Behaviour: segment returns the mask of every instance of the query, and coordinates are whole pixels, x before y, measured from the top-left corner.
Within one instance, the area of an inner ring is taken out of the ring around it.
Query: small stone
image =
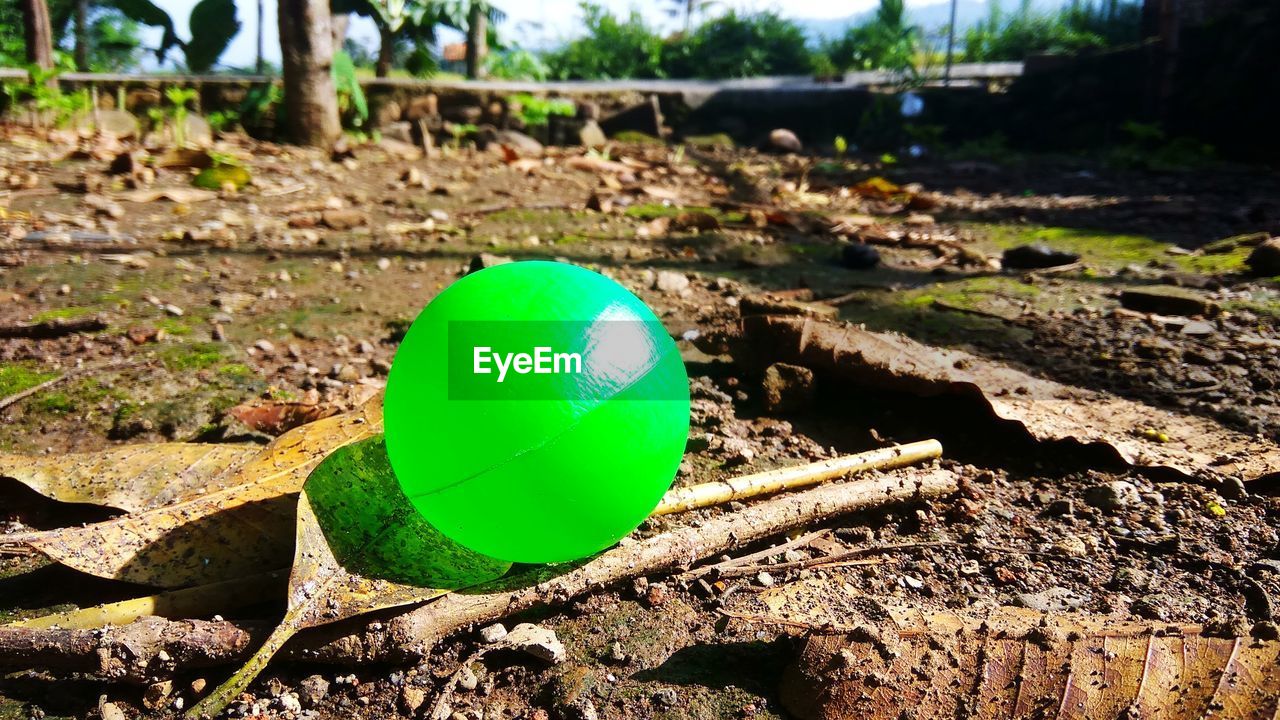
[[[1005,250],[1002,257],[1002,267],[1009,269],[1040,269],[1057,267],[1074,263],[1079,260],[1079,255],[1063,251],[1056,250],[1042,244],[1032,244],[1015,247]]]
[[[475,673],[471,670],[470,666],[463,666],[459,672],[457,678],[457,686],[461,689],[468,691],[474,691],[478,685],[479,681]]]
[[[757,583],[763,587],[771,587],[775,584],[775,580],[770,573],[763,571],[756,576]]]
[[[173,693],[174,686],[172,681],[161,681],[148,686],[143,696],[143,704],[147,709],[156,710],[168,704],[168,699]]]
[[[409,186],[419,186],[423,185],[424,177],[421,171],[416,167],[411,167],[403,172],[400,177],[400,181]]]
[[[502,642],[506,645],[553,664],[557,664],[563,661],[566,655],[565,647],[559,640],[554,631],[531,623],[522,623],[512,628]]]
[[[579,133],[580,142],[583,147],[594,149],[602,148],[607,142],[607,137],[597,122],[593,120],[587,120],[583,125]]]
[[[226,340],[226,335],[224,327],[221,324],[215,323],[211,330],[211,339],[220,342]]]
[[[197,695],[201,694],[207,686],[207,680],[204,678],[197,678],[191,681],[190,686],[191,692]]]
[[[771,131],[769,137],[769,145],[771,149],[778,151],[785,152],[798,153],[803,149],[803,145],[794,132],[784,128],[779,128]]]
[[[613,662],[620,663],[626,662],[627,658],[627,655],[621,643],[615,641],[610,646],[608,657],[609,660]]]
[[[302,708],[301,703],[298,696],[292,692],[286,692],[277,698],[276,703],[283,712],[295,714],[301,712]]]
[[[406,714],[413,715],[423,706],[427,698],[426,691],[422,688],[412,685],[404,685],[401,690],[399,702],[402,709]]]
[[[126,715],[115,703],[106,702],[101,705],[99,709],[102,720],[128,720]]]
[[[391,267],[392,263],[390,259],[384,257],[378,259],[376,263],[377,268],[382,271],[386,271]]]
[[[1181,332],[1182,335],[1201,337],[1213,335],[1217,332],[1216,326],[1211,323],[1203,321],[1191,321],[1182,326]]]
[[[480,629],[479,634],[482,641],[487,644],[492,644],[500,641],[506,637],[508,632],[504,625],[500,623],[494,623]]]
[[[266,339],[260,339],[254,343],[253,347],[262,352],[268,354],[273,354],[275,351],[275,345]]]
[[[328,695],[330,684],[324,677],[318,674],[314,674],[303,679],[299,686],[299,698],[303,706],[307,708],[313,708],[319,705]]]
[[[1141,502],[1140,493],[1132,483],[1126,481],[1118,480],[1093,486],[1085,491],[1085,499],[1088,504],[1106,512],[1112,512]]]
[[[672,708],[676,706],[679,701],[679,697],[675,690],[668,688],[662,688],[654,693],[652,697],[653,704],[663,708]]]
[[[321,215],[322,222],[331,229],[342,231],[366,225],[368,224],[368,217],[364,212],[354,209],[337,209],[335,210],[325,210]]]
[[[664,270],[656,273],[654,284],[654,289],[668,293],[677,294],[682,292],[689,288],[690,282],[687,276],[683,273],[672,271]]]

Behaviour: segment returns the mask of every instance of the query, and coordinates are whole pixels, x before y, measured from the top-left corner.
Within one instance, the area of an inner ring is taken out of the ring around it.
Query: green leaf
[[[169,14],[149,0],[105,0],[105,5],[115,8],[131,20],[145,25],[162,28],[163,33],[162,38],[155,52],[158,59],[163,61],[169,50],[176,46],[183,48],[184,44],[177,35],[175,27]]]
[[[235,0],[201,0],[193,9],[190,16],[189,23],[192,38],[185,48],[188,70],[197,73],[206,72],[211,69],[242,27],[237,18]]]

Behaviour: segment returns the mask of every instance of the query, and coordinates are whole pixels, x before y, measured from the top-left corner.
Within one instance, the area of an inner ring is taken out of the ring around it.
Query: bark
[[[341,133],[335,86],[331,73],[332,57],[334,51],[328,0],[280,0],[278,17],[281,46],[285,97],[284,103],[288,133],[293,141],[303,145],[328,147]]]
[[[54,66],[51,23],[46,0],[22,0],[22,8],[27,62],[48,70]]]
[[[387,25],[379,24],[380,41],[379,50],[375,71],[376,77],[387,77],[392,67],[395,38],[393,33]]]
[[[483,73],[483,62],[487,52],[487,16],[485,4],[476,0],[470,4],[466,46],[466,78],[471,79],[479,79]]]
[[[74,36],[75,40],[74,53],[75,64],[78,71],[86,72],[90,69],[88,59],[89,43],[87,18],[88,10],[88,0],[77,0],[74,21]]]
[[[948,495],[956,490],[956,476],[948,470],[912,468],[784,495],[706,520],[698,527],[686,526],[615,548],[572,570],[556,575],[554,568],[541,568],[471,590],[460,591],[412,609],[392,611],[312,630],[297,637],[284,648],[284,658],[345,665],[375,662],[416,662],[426,657],[438,641],[459,630],[529,609],[563,604],[574,597],[634,578],[683,570],[694,563],[788,531],[889,504]],[[250,623],[176,621],[148,618],[109,632],[0,628],[0,666],[22,668],[38,667],[86,672],[121,681],[146,683],[182,668],[226,664],[246,659],[268,628]],[[162,649],[174,662],[159,661]]]

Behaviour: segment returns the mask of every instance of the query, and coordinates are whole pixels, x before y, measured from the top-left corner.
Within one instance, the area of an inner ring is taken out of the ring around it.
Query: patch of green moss
[[[217,370],[221,374],[234,379],[241,380],[249,379],[256,376],[256,372],[250,367],[242,363],[228,363]]]
[[[191,327],[184,323],[174,318],[163,318],[157,322],[157,327],[162,330],[167,334],[173,336],[183,336],[190,335],[192,331]]]
[[[704,213],[712,216],[723,223],[739,223],[745,221],[745,214],[738,212],[727,212],[714,208],[699,206],[682,206],[666,205],[659,203],[648,203],[629,206],[624,212],[625,216],[648,221],[662,217],[673,218],[685,213]]]
[[[1226,252],[1181,255],[1168,252],[1171,245],[1147,236],[1109,233],[1095,230],[1035,225],[978,225],[973,228],[994,248],[1000,250],[1026,244],[1041,243],[1055,249],[1079,254],[1084,262],[1101,268],[1118,269],[1131,265],[1145,265],[1153,263],[1170,266],[1188,272],[1214,274],[1236,272],[1242,269],[1251,247],[1236,247]]]
[[[39,313],[32,318],[32,322],[39,323],[60,320],[70,320],[86,316],[95,313],[98,309],[91,307],[64,307],[66,308],[51,309]]]
[[[727,148],[731,149],[735,147],[735,142],[730,136],[724,133],[715,133],[715,134],[692,136],[685,137],[683,142],[691,147],[700,148]]]
[[[75,409],[76,403],[68,393],[55,391],[45,393],[32,401],[32,408],[38,411],[53,414],[66,414]]]
[[[616,133],[612,138],[616,142],[626,143],[656,145],[660,145],[665,144],[663,140],[643,132],[628,130]]]
[[[25,363],[2,363],[0,367],[0,397],[6,397],[33,387],[56,377],[58,373],[54,372],[37,370],[32,365]]]
[[[165,365],[171,371],[190,371],[206,369],[218,364],[224,359],[223,354],[224,346],[218,343],[204,342],[184,343],[166,345],[158,350],[158,354]]]
[[[193,180],[193,184],[199,187],[212,190],[219,190],[225,185],[234,186],[237,190],[242,188],[252,180],[249,171],[242,167],[226,165],[221,165],[208,168],[200,172]]]

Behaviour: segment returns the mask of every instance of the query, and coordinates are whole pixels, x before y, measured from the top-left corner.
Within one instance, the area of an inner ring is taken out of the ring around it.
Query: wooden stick
[[[811,486],[828,480],[863,471],[893,469],[940,457],[942,452],[941,444],[936,440],[932,439],[883,448],[803,465],[788,467],[726,480],[701,484],[669,491],[652,515],[665,515],[783,491]]]
[[[676,571],[746,544],[854,512],[876,509],[888,504],[943,496],[956,491],[957,479],[951,471],[942,469],[908,469],[837,484],[828,484],[777,497],[707,520],[698,527],[686,526],[616,547],[575,568],[545,567],[444,597],[414,608],[314,629],[299,635],[284,648],[282,658],[347,665],[374,662],[415,662],[427,657],[436,642],[461,629],[535,607],[560,604],[592,590],[638,577]],[[248,657],[269,628],[259,624],[224,621],[178,621],[149,617],[112,630],[55,630],[31,628],[0,628],[0,666],[76,669],[114,680],[146,683],[172,675],[178,669],[234,663]],[[171,659],[161,661],[161,650]]]

